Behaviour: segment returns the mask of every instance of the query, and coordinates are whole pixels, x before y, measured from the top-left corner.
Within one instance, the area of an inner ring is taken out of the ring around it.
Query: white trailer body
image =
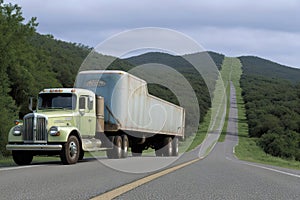
[[[161,134],[175,136],[182,138],[184,137],[185,117],[185,112],[183,108],[154,96],[149,94],[146,81],[143,80],[124,71],[110,70],[96,70],[92,71],[83,71],[78,74],[75,87],[91,90],[98,96],[104,97],[104,115],[105,127],[104,131],[120,131],[118,130],[147,134]]]

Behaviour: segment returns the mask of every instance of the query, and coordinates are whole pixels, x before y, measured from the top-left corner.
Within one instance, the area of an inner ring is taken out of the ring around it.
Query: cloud
[[[57,38],[68,41],[80,43],[92,46],[96,46],[100,42],[113,35],[123,31],[135,28],[148,27],[157,27],[170,28],[184,33],[194,38],[207,49],[230,55],[247,54],[251,54],[265,57],[288,65],[299,66],[298,61],[300,49],[299,44],[300,26],[299,22],[300,16],[300,1],[294,0],[266,0],[262,1],[256,0],[251,1],[229,0],[225,1],[221,0],[200,1],[196,0],[185,1],[177,0],[166,0],[162,1],[148,0],[143,1],[135,0],[128,1],[120,0],[87,0],[83,1],[77,0],[30,0],[17,2],[16,0],[9,1],[20,4],[27,19],[33,16],[38,17],[39,26],[38,31],[42,33],[52,34]]]
[[[191,33],[193,38],[206,48],[220,52],[226,53],[226,55],[230,56],[253,55],[259,55],[261,56],[283,64],[289,64],[295,67],[300,67],[299,62],[299,52],[294,50],[300,50],[300,33],[278,31],[243,28],[223,28],[209,27],[205,27],[197,30],[197,34]]]

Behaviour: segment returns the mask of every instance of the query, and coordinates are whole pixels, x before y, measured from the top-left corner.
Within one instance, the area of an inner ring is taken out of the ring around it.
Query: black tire
[[[30,152],[26,151],[12,151],[12,154],[14,162],[18,165],[27,165],[31,164],[32,160],[33,160],[33,156]]]
[[[166,156],[172,156],[173,150],[172,141],[172,137],[167,136],[167,137],[164,138],[164,146],[162,150],[163,150],[163,155]]]
[[[172,144],[172,156],[178,156],[179,154],[179,141],[177,137],[175,137],[174,139],[173,137]]]
[[[108,159],[113,159],[114,157],[113,153],[114,155],[113,149],[108,149],[107,151],[106,149],[106,154]]]
[[[121,136],[115,136],[111,138],[109,138],[113,140],[113,148],[111,149],[109,149],[105,152],[107,153],[107,157],[110,159],[118,159],[122,157],[122,140]]]
[[[132,146],[131,149],[133,158],[134,157],[140,157],[142,154],[142,148],[138,146]]]
[[[114,158],[118,159],[122,157],[122,140],[121,136],[115,136],[114,143],[114,149],[113,147],[114,151]]]
[[[129,144],[128,136],[124,134],[123,136],[122,134],[122,156],[120,157],[125,158],[129,157],[128,156],[128,152]]]
[[[84,156],[84,152],[81,148],[78,160],[83,160]]]
[[[69,136],[68,140],[63,146],[60,157],[63,164],[67,165],[72,164],[78,163],[77,162],[79,158],[80,152],[80,147],[78,139],[76,136],[70,135],[72,136]]]

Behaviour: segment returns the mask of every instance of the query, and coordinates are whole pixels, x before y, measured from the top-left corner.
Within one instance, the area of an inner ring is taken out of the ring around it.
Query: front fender
[[[18,136],[13,135],[14,128],[17,126],[15,126],[11,128],[8,135],[8,142],[22,142],[23,140],[23,139],[22,135]]]
[[[76,131],[78,134],[79,136],[79,130],[75,127],[59,127],[59,132],[60,132],[59,136],[53,136],[49,134],[48,135],[48,142],[62,143],[67,142],[69,136],[72,132]]]

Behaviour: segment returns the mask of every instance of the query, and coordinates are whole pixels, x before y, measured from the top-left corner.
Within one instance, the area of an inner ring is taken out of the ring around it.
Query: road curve
[[[268,166],[258,165],[237,160],[232,153],[234,146],[238,143],[237,130],[237,111],[234,88],[231,84],[231,101],[227,135],[224,143],[217,143],[212,152],[205,158],[192,164],[151,181],[117,197],[117,199],[285,199],[300,199],[300,171],[275,168]],[[116,171],[106,166],[94,159],[86,159],[76,165],[64,166],[57,162],[47,163],[19,168],[4,168],[0,169],[0,187],[1,199],[89,199],[98,195],[135,181],[153,173],[132,174]],[[183,155],[174,165],[198,158],[199,148]],[[164,158],[148,157],[143,158],[127,158],[130,160],[141,159],[148,162],[157,162]],[[106,158],[101,158],[104,162]]]

